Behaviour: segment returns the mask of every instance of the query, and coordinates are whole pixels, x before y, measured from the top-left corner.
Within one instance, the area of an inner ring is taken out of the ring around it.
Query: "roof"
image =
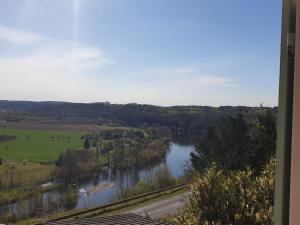
[[[169,225],[158,220],[154,220],[146,218],[145,217],[129,213],[131,214],[124,214],[111,216],[94,218],[78,219],[73,219],[60,221],[46,222],[45,225]]]

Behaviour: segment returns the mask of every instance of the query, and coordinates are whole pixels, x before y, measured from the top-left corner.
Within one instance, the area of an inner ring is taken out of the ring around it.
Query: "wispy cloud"
[[[134,71],[121,71],[114,66],[114,73],[105,67],[115,64],[104,52],[101,48],[83,43],[75,43],[71,41],[59,40],[39,34],[35,33],[20,31],[16,29],[5,27],[0,25],[0,46],[3,41],[10,42],[12,46],[17,46],[17,52],[11,56],[1,53],[0,56],[0,79],[5,82],[0,82],[1,97],[9,99],[52,100],[79,101],[79,102],[100,101],[108,101],[121,103],[134,102],[165,105],[186,104],[212,104],[219,101],[220,97],[215,94],[221,90],[228,90],[237,83],[228,76],[222,76],[218,74],[210,74],[200,66],[180,66],[160,67],[155,69],[149,68],[144,71],[132,70]],[[22,50],[22,47],[26,49],[25,54]],[[209,94],[210,98],[206,99]]]
[[[232,96],[227,92],[233,90],[239,84],[229,76],[212,75],[202,72],[201,68],[189,66],[175,66],[173,67],[168,67],[152,69],[141,71],[136,71],[130,75],[125,74],[126,79],[112,85],[111,91],[107,91],[109,99],[118,100],[117,102],[131,102],[146,103],[162,105],[217,105],[220,99],[226,99],[226,103]],[[219,96],[221,92],[223,96]]]
[[[207,72],[202,71],[201,67],[194,67],[180,66],[170,68],[160,68],[153,71],[147,73],[149,76],[156,77],[162,82],[167,84],[182,85],[192,87],[203,87],[201,88],[207,87],[207,88],[231,86],[236,85],[236,82],[231,78],[227,76],[214,75],[206,73]]]
[[[113,64],[113,61],[107,58],[100,47],[88,45],[83,43],[74,43],[70,41],[58,40],[35,33],[26,32],[11,28],[5,27],[0,25],[0,42],[7,41],[11,42],[11,46],[18,45],[13,57],[9,56],[2,52],[0,59],[0,77],[3,82],[0,83],[0,87],[2,98],[17,98],[34,99],[50,99],[71,100],[81,99],[81,96],[86,96],[84,92],[89,92],[89,86],[92,85],[93,79],[88,79],[95,74],[101,75],[101,69],[109,65]],[[22,50],[22,48],[26,49],[26,53],[19,54]]]
[[[18,44],[30,44],[38,42],[46,38],[41,35],[24,31],[17,30],[6,26],[0,25],[0,40],[5,41],[6,41]]]

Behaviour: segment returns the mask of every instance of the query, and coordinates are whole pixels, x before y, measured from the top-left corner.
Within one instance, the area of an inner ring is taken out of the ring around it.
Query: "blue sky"
[[[194,0],[18,0],[0,0],[0,79],[0,99],[21,100],[53,100],[77,102],[96,102],[109,101],[113,103],[129,103],[133,102],[160,105],[258,105],[262,103],[268,106],[277,105],[279,68],[281,13],[281,0],[254,0],[250,1],[236,0],[226,1]]]

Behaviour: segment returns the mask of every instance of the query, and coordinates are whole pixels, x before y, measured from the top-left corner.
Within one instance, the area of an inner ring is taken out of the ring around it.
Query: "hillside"
[[[139,104],[126,104],[94,103],[79,103],[57,102],[40,102],[18,101],[10,101],[2,100],[0,103],[0,120],[13,121],[22,121],[35,118],[53,120],[59,123],[82,123],[105,124],[119,126],[141,127],[156,126],[162,126],[167,127],[171,130],[173,134],[199,134],[211,124],[217,124],[220,119],[228,115],[232,115],[240,111],[249,119],[255,119],[257,113],[267,108],[240,106],[222,106],[218,107],[202,106],[175,106],[167,107]],[[277,108],[273,108],[273,112],[277,112]]]

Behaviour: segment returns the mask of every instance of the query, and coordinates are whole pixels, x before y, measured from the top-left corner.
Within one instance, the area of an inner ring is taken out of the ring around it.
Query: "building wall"
[[[295,32],[296,36],[295,41],[295,56],[294,79],[294,86],[293,107],[293,114],[292,137],[292,144],[291,167],[291,178],[290,201],[290,225],[300,225],[300,0],[297,0],[296,11],[296,30]]]

